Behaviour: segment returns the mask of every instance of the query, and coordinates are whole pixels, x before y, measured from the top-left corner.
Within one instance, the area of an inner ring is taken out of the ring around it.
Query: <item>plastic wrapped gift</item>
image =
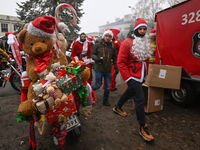
[[[59,107],[55,105],[46,111],[45,115],[49,123],[54,122],[52,121],[57,121],[58,117],[59,114],[63,114],[65,116],[70,116],[75,113],[77,112],[76,109],[76,104],[75,102],[72,94],[71,94],[69,95],[68,96],[68,100],[66,102],[62,102],[60,106]]]
[[[82,71],[83,73],[83,71],[86,67],[85,63],[81,61],[78,61],[74,59],[74,60],[69,63],[66,67],[67,73],[74,74],[74,75],[81,74]]]
[[[39,112],[44,113],[48,108],[52,107],[55,103],[54,102],[54,98],[52,97],[50,97],[46,99],[35,103],[34,106],[36,107]]]
[[[58,71],[54,71],[53,73],[57,78],[55,80],[56,84],[60,90],[64,93],[68,95],[74,91],[82,85],[83,85],[82,74],[82,73],[79,75],[75,75],[67,74],[63,73],[63,74]]]

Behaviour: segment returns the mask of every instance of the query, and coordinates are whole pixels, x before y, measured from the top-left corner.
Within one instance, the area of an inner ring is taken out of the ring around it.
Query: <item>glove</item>
[[[99,60],[99,64],[103,64],[103,57],[100,57]]]

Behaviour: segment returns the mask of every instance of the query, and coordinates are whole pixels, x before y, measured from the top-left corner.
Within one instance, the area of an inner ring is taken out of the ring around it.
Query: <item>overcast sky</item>
[[[123,18],[123,16],[127,14],[131,14],[131,8],[127,7],[130,6],[134,7],[138,0],[85,0],[82,7],[84,13],[85,13],[81,19],[81,23],[79,24],[81,28],[81,31],[79,32],[84,32],[86,33],[99,31],[98,26],[100,26],[106,24],[107,21],[112,22],[116,21],[115,20],[115,18]],[[15,9],[18,7],[16,3],[16,2],[20,3],[22,1],[26,1],[24,0],[0,0],[3,1],[0,5],[0,14],[7,15],[17,16],[16,11]]]

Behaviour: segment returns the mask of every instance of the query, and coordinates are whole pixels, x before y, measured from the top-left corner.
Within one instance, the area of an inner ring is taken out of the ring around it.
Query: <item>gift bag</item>
[[[53,123],[49,123],[45,115],[41,115],[41,117],[40,121],[41,125],[38,129],[38,130],[41,136],[42,135],[43,135],[52,129],[53,129]]]

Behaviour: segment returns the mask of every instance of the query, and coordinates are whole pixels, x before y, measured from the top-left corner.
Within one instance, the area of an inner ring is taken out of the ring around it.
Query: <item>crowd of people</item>
[[[148,127],[146,121],[144,109],[145,97],[142,89],[142,85],[145,81],[147,76],[149,63],[155,63],[155,47],[156,31],[154,28],[150,33],[150,39],[147,33],[147,24],[144,19],[138,18],[132,31],[128,34],[126,39],[122,43],[118,37],[120,30],[116,29],[107,29],[103,34],[102,38],[95,41],[94,43],[94,37],[90,36],[87,37],[85,33],[81,33],[79,37],[73,41],[71,48],[72,52],[72,57],[78,60],[84,61],[86,65],[91,70],[94,66],[95,76],[95,81],[94,85],[91,85],[92,77],[88,81],[94,91],[98,90],[103,84],[104,91],[103,96],[103,105],[110,106],[109,99],[109,95],[110,91],[117,90],[116,86],[116,77],[119,72],[124,80],[128,86],[125,92],[121,96],[116,104],[113,108],[113,112],[121,116],[126,117],[127,113],[121,108],[127,100],[131,98],[134,100],[137,119],[140,126],[140,130],[139,133],[145,141],[153,141],[154,139],[153,135],[148,131]]]

